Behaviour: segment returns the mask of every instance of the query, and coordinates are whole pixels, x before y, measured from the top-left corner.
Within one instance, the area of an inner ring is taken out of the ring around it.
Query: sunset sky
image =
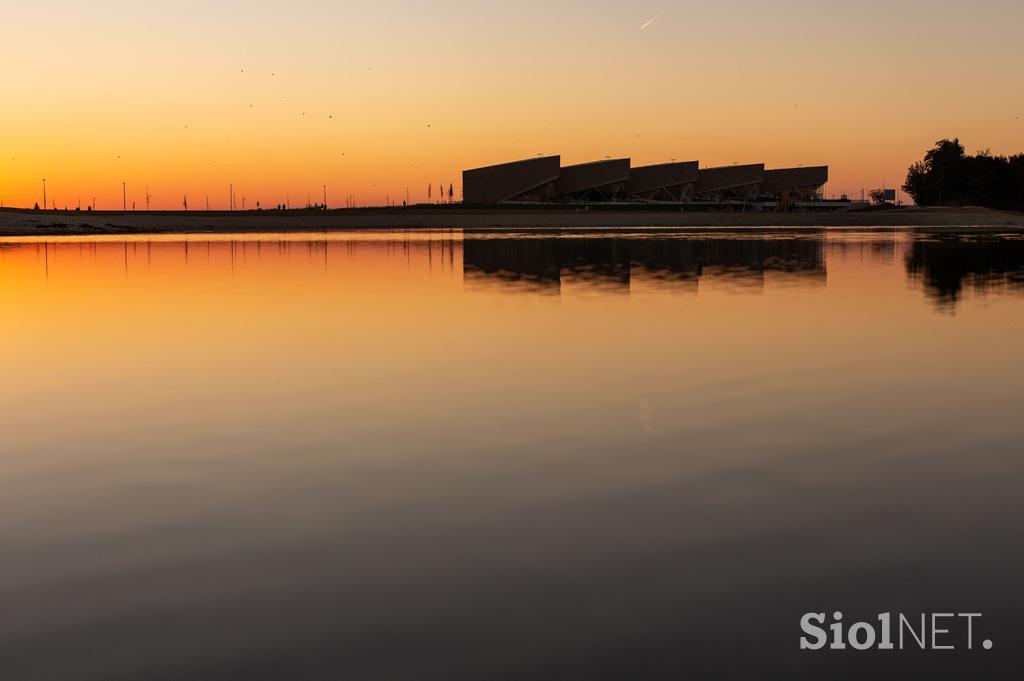
[[[6,206],[41,203],[41,178],[60,207],[97,202],[99,208],[121,208],[121,182],[141,209],[149,186],[153,208],[178,208],[187,192],[191,207],[226,208],[230,183],[249,206],[318,200],[326,183],[331,206],[341,206],[350,193],[361,204],[382,204],[385,198],[424,200],[428,183],[460,186],[461,169],[544,154],[561,154],[566,163],[629,155],[636,164],[698,159],[704,166],[763,161],[770,166],[830,164],[829,194],[901,184],[907,166],[940,137],[959,136],[970,151],[988,147],[998,153],[1024,152],[1024,52],[1018,43],[1024,8],[1018,0],[903,0],[855,2],[719,0],[708,2],[654,0],[378,1],[59,0],[43,3],[0,0],[4,30],[0,46],[0,196]]]

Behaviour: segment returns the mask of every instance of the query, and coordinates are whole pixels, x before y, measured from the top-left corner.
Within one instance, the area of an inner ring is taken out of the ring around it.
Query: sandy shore
[[[684,212],[664,210],[499,209],[490,210],[455,207],[416,207],[410,208],[321,211],[175,212],[115,212],[31,211],[0,208],[0,236],[162,233],[269,232],[334,231],[397,228],[456,229],[519,229],[542,228],[568,229],[639,228],[750,228],[773,227],[811,228],[975,227],[1024,228],[1024,213],[996,211],[982,208],[923,208],[909,207],[886,210],[831,213],[788,213]]]

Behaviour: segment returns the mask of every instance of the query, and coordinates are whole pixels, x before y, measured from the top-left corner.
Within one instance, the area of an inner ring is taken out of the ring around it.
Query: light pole
[[[323,184],[323,189],[324,205],[323,203],[324,210],[327,210],[327,186]]]
[[[47,182],[46,178],[42,179],[43,191],[43,209],[45,212],[47,204],[46,185],[46,180]]]
[[[126,198],[126,182],[122,182],[123,198],[123,211],[127,212],[126,211],[127,209]]]

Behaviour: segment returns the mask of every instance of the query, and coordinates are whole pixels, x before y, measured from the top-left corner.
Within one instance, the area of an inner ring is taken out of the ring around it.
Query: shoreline
[[[1024,229],[1024,213],[977,208],[926,208],[908,207],[868,211],[779,213],[691,212],[663,209],[626,209],[532,208],[482,209],[455,207],[416,207],[383,209],[353,209],[330,211],[209,211],[126,211],[40,211],[0,208],[0,236],[76,236],[103,235],[276,232],[318,232],[403,229],[525,230],[537,229],[577,230],[626,229],[745,229],[778,228],[837,229],[908,228],[975,228]]]

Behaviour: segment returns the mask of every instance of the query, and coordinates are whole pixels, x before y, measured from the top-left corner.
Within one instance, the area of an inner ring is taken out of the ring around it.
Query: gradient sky
[[[453,182],[458,192],[462,168],[558,152],[567,163],[624,155],[639,163],[699,159],[705,166],[764,161],[770,166],[831,164],[830,194],[901,183],[907,166],[940,137],[959,136],[970,151],[988,147],[999,153],[1024,152],[1024,53],[1018,44],[1024,9],[1019,0],[902,0],[831,3],[815,0],[682,2],[663,0],[374,1],[59,0],[43,3],[0,0],[4,29],[0,50],[0,195],[7,206],[41,202],[41,177],[60,208],[97,201],[99,208],[121,208],[121,181],[141,208],[148,184],[154,208],[178,208],[187,192],[191,207],[226,207],[230,182],[250,206],[318,199],[327,183],[330,204],[338,206],[352,193],[361,205],[403,199],[408,185],[413,201],[425,199],[426,185]]]

